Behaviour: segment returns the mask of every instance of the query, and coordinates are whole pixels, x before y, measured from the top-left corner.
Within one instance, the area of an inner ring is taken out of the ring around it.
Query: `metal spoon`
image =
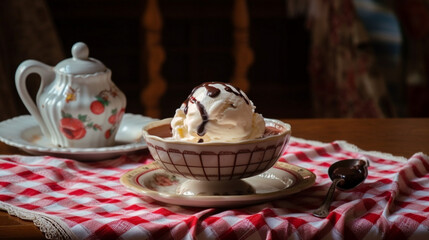
[[[360,184],[366,179],[368,172],[367,167],[369,166],[369,162],[365,160],[357,159],[345,159],[337,162],[331,165],[328,170],[328,174],[332,181],[333,181],[330,187],[323,203],[320,207],[313,212],[314,216],[322,218],[326,217],[329,213],[329,210],[336,187],[340,190],[350,190],[356,187]]]

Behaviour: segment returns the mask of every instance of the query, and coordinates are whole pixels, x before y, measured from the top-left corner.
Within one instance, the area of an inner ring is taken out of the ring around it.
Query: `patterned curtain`
[[[316,117],[384,117],[391,110],[384,80],[375,67],[375,58],[370,43],[369,35],[358,18],[352,0],[341,0],[319,1],[311,1],[309,17],[309,27],[312,37],[310,64],[310,73],[313,91],[315,113]]]
[[[310,58],[309,69],[311,79],[315,117],[413,117],[428,116],[429,110],[428,74],[429,64],[429,0],[288,0],[289,11],[293,15],[300,11],[304,12],[308,19],[308,28],[311,34]]]

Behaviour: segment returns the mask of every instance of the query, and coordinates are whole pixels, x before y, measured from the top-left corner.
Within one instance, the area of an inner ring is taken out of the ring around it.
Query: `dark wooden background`
[[[232,0],[159,0],[159,6],[163,16],[162,44],[166,53],[166,60],[163,65],[162,74],[168,83],[166,94],[161,98],[162,117],[171,117],[175,110],[187,96],[194,86],[206,81],[229,81],[232,76],[234,61],[232,53],[233,38],[232,13]],[[255,59],[249,70],[248,76],[251,86],[248,94],[256,106],[258,111],[266,117],[281,118],[303,118],[312,117],[311,97],[307,72],[307,65],[309,38],[304,18],[287,18],[286,2],[277,0],[248,0],[248,6],[250,21],[250,46],[253,50]],[[140,102],[139,94],[146,84],[143,53],[144,41],[144,30],[141,24],[141,18],[147,1],[133,0],[47,0],[54,22],[63,45],[66,56],[71,57],[70,48],[77,40],[89,44],[91,56],[100,60],[113,71],[113,81],[126,93],[128,101],[127,112],[143,114],[144,110]]]

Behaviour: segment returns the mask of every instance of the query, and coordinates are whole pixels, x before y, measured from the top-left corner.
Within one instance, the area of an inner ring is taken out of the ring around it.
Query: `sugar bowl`
[[[42,132],[51,142],[54,146],[72,148],[104,147],[113,145],[115,136],[125,111],[126,103],[126,97],[111,80],[111,70],[98,60],[89,57],[89,49],[85,43],[79,42],[72,45],[72,58],[63,60],[54,67],[35,60],[27,60],[21,63],[16,71],[15,80],[17,90],[22,101],[30,113],[38,122]],[[31,97],[26,86],[27,77],[33,73],[39,74],[41,81],[35,102]]]

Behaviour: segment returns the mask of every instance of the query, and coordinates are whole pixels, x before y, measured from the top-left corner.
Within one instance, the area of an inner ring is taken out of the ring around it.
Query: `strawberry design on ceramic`
[[[102,131],[102,127],[98,124],[91,122],[87,124],[86,127],[89,128],[94,129],[92,130],[98,131],[96,130]]]
[[[60,121],[60,129],[66,138],[73,140],[78,140],[82,138],[86,135],[86,131],[84,123],[82,120],[82,116],[80,115],[79,114],[78,118],[73,118],[73,116],[64,112],[62,112],[62,117],[63,117]]]
[[[113,132],[114,132],[114,129],[112,128],[110,129],[108,129],[105,133],[104,135],[106,139],[110,138],[111,137]]]
[[[108,122],[113,125],[117,123],[118,118],[117,109],[115,109],[117,108],[113,109],[111,113],[112,113],[110,117],[108,118]]]
[[[74,117],[69,113],[62,111],[62,118],[60,121],[60,130],[66,138],[73,140],[77,140],[81,139],[86,135],[87,131],[86,129],[91,129],[95,131],[102,131],[102,129],[101,125],[97,124],[98,123],[91,122],[87,115],[83,115],[79,114],[77,118]]]
[[[93,101],[90,106],[90,108],[91,112],[97,115],[104,113],[106,105],[107,107],[109,103],[108,98],[107,96],[103,96],[97,95],[96,98],[98,100]]]
[[[88,129],[90,129],[94,131],[104,131],[104,137],[108,139],[112,137],[116,131],[118,124],[122,118],[125,112],[125,108],[118,109],[118,108],[111,109],[111,113],[107,120],[112,126],[105,131],[103,130],[101,125],[94,122],[87,115],[79,114],[77,117],[73,117],[71,113],[67,113],[62,110],[62,118],[60,121],[60,129],[62,134],[67,138],[73,140],[78,140],[83,138],[86,134]],[[102,114],[106,112],[106,107],[109,106],[111,98],[114,98],[118,96],[117,88],[111,86],[110,89],[104,90],[100,92],[95,96],[95,100],[92,101],[89,107],[91,113],[97,115]],[[74,89],[70,86],[66,94],[66,103],[76,100],[76,89]]]
[[[125,112],[125,108],[122,108],[118,113],[117,109],[113,109],[111,113],[111,115],[108,119],[108,122],[113,125],[117,124],[122,118]]]
[[[120,120],[122,119],[124,114],[125,114],[125,108],[121,108],[120,112],[118,114],[117,119]]]
[[[118,96],[117,90],[114,89],[116,88],[110,87],[110,89],[101,91],[101,92],[94,97],[97,99],[92,102],[91,103],[90,108],[91,112],[97,115],[104,113],[105,109],[109,104],[110,103],[109,96],[109,95],[115,98],[116,97]]]
[[[84,125],[79,119],[73,118],[62,118],[60,122],[60,127],[61,131],[64,135],[66,138],[74,140],[78,140],[82,138],[86,135],[86,130]]]
[[[118,124],[122,118],[125,112],[125,108],[122,108],[118,111],[116,108],[111,111],[111,115],[109,116],[108,121],[113,127],[107,130],[104,135],[106,139],[110,138],[115,131]]]

